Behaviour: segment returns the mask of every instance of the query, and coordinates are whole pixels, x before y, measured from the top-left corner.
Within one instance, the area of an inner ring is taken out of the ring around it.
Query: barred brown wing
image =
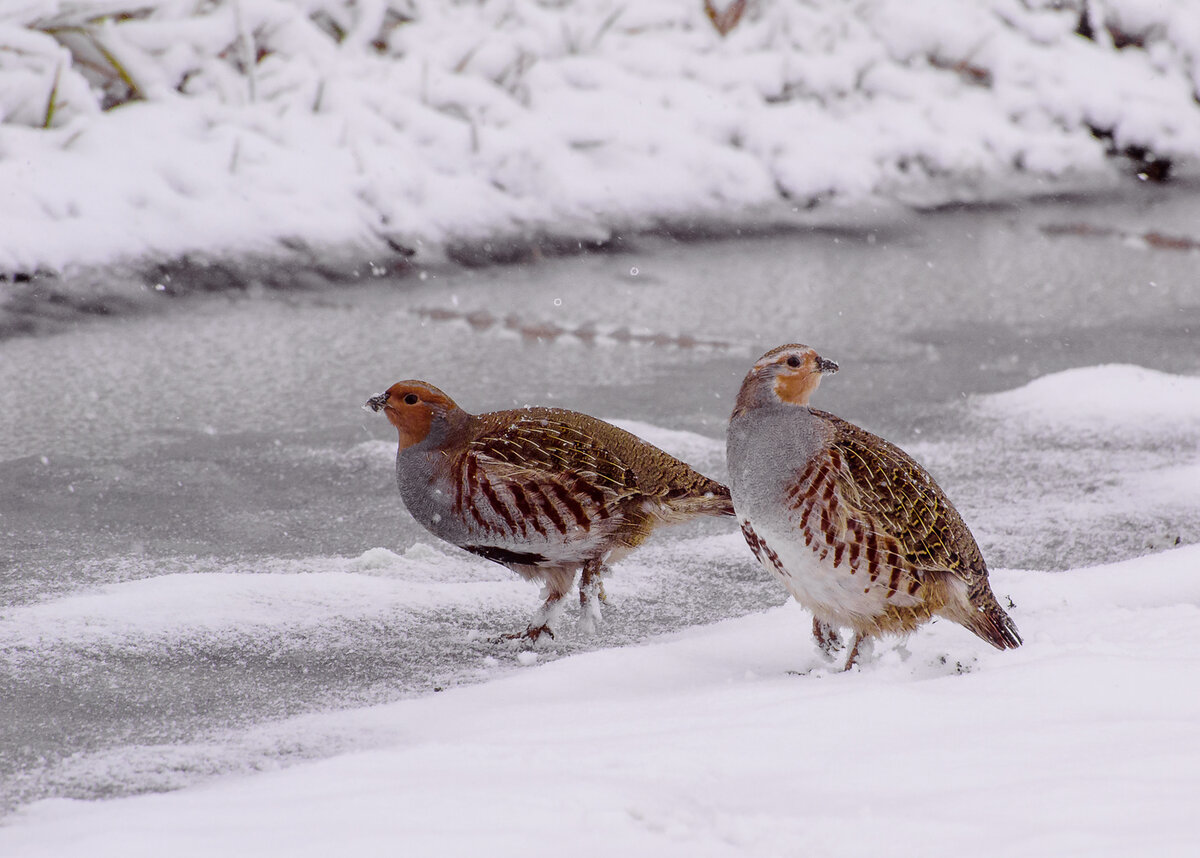
[[[923,467],[896,446],[836,416],[813,410],[834,424],[836,437],[829,450],[833,465],[842,471],[842,501],[860,511],[889,537],[898,542],[898,550],[916,569],[949,571],[969,582],[986,572],[986,564],[972,535],[955,508]]]

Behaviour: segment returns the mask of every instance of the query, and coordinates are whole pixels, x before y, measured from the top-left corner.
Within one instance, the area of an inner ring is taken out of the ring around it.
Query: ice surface
[[[105,804],[105,813],[57,799],[25,807],[0,830],[0,846],[22,854],[244,850],[303,851],[336,840],[369,851],[386,837],[423,849],[469,853],[486,837],[497,855],[515,853],[537,829],[594,841],[596,855],[618,847],[631,853],[774,854],[800,834],[823,846],[839,831],[820,820],[859,818],[865,802],[873,825],[842,833],[835,854],[864,854],[886,836],[906,845],[932,835],[950,844],[1005,823],[983,854],[1016,854],[1043,840],[1114,855],[1136,837],[1133,825],[1101,811],[1117,801],[1146,801],[1168,851],[1182,841],[1183,804],[1165,793],[1171,743],[1183,743],[1193,701],[1182,689],[1195,660],[1194,547],[1060,574],[998,570],[993,585],[1008,600],[1027,643],[1015,653],[996,653],[958,627],[935,622],[902,645],[886,641],[860,673],[833,676],[806,637],[807,617],[785,597],[750,561],[739,533],[712,526],[666,532],[619,565],[608,583],[607,624],[594,639],[575,635],[573,611],[552,648],[526,654],[487,642],[494,633],[519,627],[535,602],[534,590],[500,568],[418,537],[406,550],[373,547],[345,557],[109,558],[130,580],[7,609],[0,617],[1,680],[28,698],[16,721],[54,716],[60,729],[94,737],[81,746],[44,729],[23,739],[45,757],[10,774],[9,795],[100,797],[186,788],[219,776],[273,773],[250,781],[224,780],[178,794]],[[968,433],[905,445],[943,479],[994,560],[1023,551],[1044,557],[1134,556],[1166,545],[1127,544],[1098,536],[1110,516],[1123,515],[1117,536],[1146,539],[1145,522],[1186,521],[1197,500],[1195,451],[1161,443],[1200,410],[1193,379],[1135,368],[1103,366],[1051,374],[1019,389],[970,399],[954,422]],[[1078,423],[1078,405],[1057,396],[1058,389],[1102,389],[1115,377],[1139,388],[1144,431],[1065,447],[1037,445],[1041,436],[1061,437]],[[703,467],[719,458],[721,440],[639,421],[617,422]],[[390,482],[391,444],[354,440],[345,452],[385,483]],[[1020,425],[1018,405],[1044,416],[1002,459],[978,455]],[[588,649],[643,643],[649,635],[749,610],[753,615],[630,648],[581,655]],[[927,811],[936,797],[956,795],[977,809],[967,824]],[[1034,463],[1039,496],[997,492]],[[46,690],[56,682],[88,701],[82,716]],[[490,808],[463,826],[447,824],[463,800]],[[1102,472],[1114,484],[1082,503],[1078,485]],[[366,708],[347,708],[436,688],[452,688],[437,696]],[[305,810],[268,844],[287,803]],[[319,443],[306,459],[328,468],[331,448]],[[213,813],[227,824],[197,832],[198,820]],[[1072,801],[1050,814],[1044,803],[1069,792]],[[530,680],[503,677],[548,661]],[[1159,721],[1166,698],[1180,720]],[[297,444],[280,461],[306,462]],[[1122,771],[1120,792],[1101,772]],[[1066,531],[1083,544],[1054,546]],[[337,756],[313,770],[303,760]],[[58,757],[46,741],[75,751]],[[454,687],[494,679],[479,690]],[[611,817],[602,837],[592,827]]]
[[[0,12],[0,217],[0,273],[79,269],[116,260],[214,251],[276,255],[287,247],[352,248],[362,256],[390,255],[389,243],[413,249],[425,263],[463,242],[545,239],[565,243],[607,241],[620,229],[707,218],[735,219],[766,210],[777,220],[816,202],[886,197],[927,204],[1111,180],[1121,168],[1105,158],[1109,149],[1186,162],[1200,150],[1200,112],[1192,96],[1200,86],[1200,10],[1192,3],[1089,5],[1093,41],[1077,35],[1080,13],[1059,4],[982,0],[885,0],[755,4],[726,39],[719,37],[696,0],[441,3],[247,0],[206,3],[25,0]]]
[[[418,851],[440,837],[473,851],[494,822],[502,855],[527,820],[578,842],[675,852],[785,853],[794,841],[861,853],[888,836],[938,835],[1028,854],[1035,839],[1101,854],[1134,836],[1114,807],[1143,807],[1168,855],[1181,829],[1159,740],[1190,748],[1157,699],[1190,714],[1181,665],[1195,653],[1189,552],[1157,551],[1198,542],[1195,378],[1200,372],[1194,253],[1127,239],[1154,230],[1185,234],[1196,221],[1196,196],[1186,188],[1140,187],[1135,194],[856,220],[843,227],[701,244],[646,238],[610,254],[477,270],[448,270],[350,288],[164,299],[161,313],[67,325],[61,334],[0,342],[0,805],[3,812],[41,798],[105,799],[180,788],[162,817],[167,837],[184,836],[207,802],[239,790],[248,814],[210,806],[248,824],[244,852],[261,845],[253,825],[280,822],[249,773],[296,794],[304,817],[278,836],[364,843],[389,824],[405,825]],[[897,442],[931,468],[979,538],[1028,643],[1015,653],[993,653],[961,629],[938,622],[902,646],[885,642],[868,668],[850,677],[830,676],[806,638],[807,618],[754,562],[729,519],[667,529],[613,569],[599,634],[580,636],[573,605],[558,636],[528,665],[491,638],[523,627],[538,593],[501,568],[437,544],[405,514],[393,484],[394,431],[360,405],[397,378],[427,377],[474,411],[538,402],[607,416],[718,477],[730,400],[750,362],[771,345],[809,341],[844,367],[821,388],[819,404]],[[51,851],[73,830],[87,849],[111,829],[89,806],[49,802],[3,828],[0,852]],[[344,829],[304,804],[315,775],[289,765],[336,756],[325,792]],[[154,815],[139,811],[113,842],[136,853]],[[1091,403],[1115,382],[1136,420]],[[444,823],[464,802],[490,805],[463,825]],[[235,832],[231,826],[198,834],[200,847]],[[983,814],[926,812],[940,801]],[[897,805],[890,784],[917,784]],[[899,727],[882,731],[880,713],[895,713]]]

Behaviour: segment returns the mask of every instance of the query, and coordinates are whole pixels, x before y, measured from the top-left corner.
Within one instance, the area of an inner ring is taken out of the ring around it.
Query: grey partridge
[[[881,634],[906,634],[935,615],[958,623],[999,649],[1016,648],[1022,642],[1015,625],[993,596],[983,555],[967,526],[928,472],[898,447],[851,423],[808,405],[824,374],[836,372],[839,366],[805,345],[791,344],[772,349],[756,362],[742,383],[727,432],[727,454],[733,503],[745,539],[760,563],[783,583],[799,603],[813,614],[813,630],[819,646],[829,656],[841,646],[840,628],[850,628],[855,635],[843,669],[853,667],[864,643]]]
[[[475,415],[462,410],[449,396],[427,382],[400,381],[366,403],[371,410],[383,412],[399,433],[396,477],[403,502],[416,520],[434,535],[467,551],[510,568],[525,579],[543,583],[545,600],[521,636],[535,641],[543,634],[551,635],[580,571],[581,629],[591,631],[600,619],[601,579],[608,566],[642,543],[658,524],[681,522],[700,515],[734,515],[728,489],[631,433],[585,414],[556,408],[531,407]]]

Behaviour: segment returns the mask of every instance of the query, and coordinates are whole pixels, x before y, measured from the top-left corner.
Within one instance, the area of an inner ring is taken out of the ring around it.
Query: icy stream
[[[85,323],[70,333],[0,343],[0,809],[46,795],[100,796],[170,788],[216,774],[262,768],[372,743],[373,736],[296,726],[288,716],[337,709],[486,680],[521,665],[516,652],[487,639],[522,624],[538,594],[497,566],[439,547],[406,516],[391,480],[394,435],[382,419],[359,409],[364,399],[406,376],[432,380],[470,411],[548,403],[638,424],[632,428],[715,476],[723,474],[723,428],[737,383],[754,357],[780,342],[804,340],[843,366],[821,389],[818,404],[899,442],[927,464],[970,522],[993,567],[1055,570],[1128,557],[1200,537],[1200,480],[1156,491],[1200,458],[1194,436],[1141,425],[1122,435],[1073,437],[987,406],[981,397],[1068,368],[1127,363],[1181,375],[1200,375],[1200,288],[1195,247],[1162,239],[1198,236],[1200,199],[1195,189],[1147,188],[1125,196],[858,219],[807,232],[690,243],[651,237],[633,240],[625,251],[511,267],[443,271],[344,289],[182,299],[165,314]],[[569,626],[540,659],[634,642],[672,629],[754,611],[783,601],[726,520],[666,531],[614,570],[602,633],[580,640]]]

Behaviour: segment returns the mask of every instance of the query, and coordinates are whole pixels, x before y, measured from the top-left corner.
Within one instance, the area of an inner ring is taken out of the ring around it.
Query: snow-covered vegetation
[[[18,273],[135,258],[347,247],[370,258],[415,252],[427,260],[463,242],[604,243],[616,229],[701,218],[734,219],[767,210],[773,218],[826,201],[886,197],[930,203],[1111,176],[1129,166],[1154,179],[1200,152],[1200,5],[1132,0],[752,0],[723,36],[711,19],[729,3],[673,0],[11,0],[0,12],[0,272]]]

